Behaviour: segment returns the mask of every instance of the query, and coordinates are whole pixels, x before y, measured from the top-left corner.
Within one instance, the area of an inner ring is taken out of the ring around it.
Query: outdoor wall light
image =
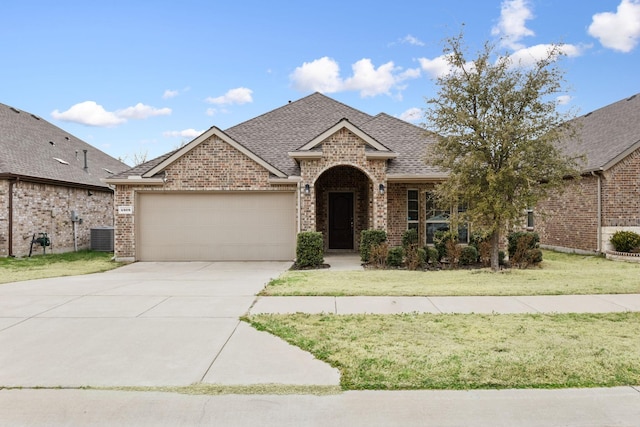
[[[309,195],[310,193],[310,186],[309,184],[305,184],[304,189],[304,193],[305,195]]]
[[[379,192],[382,196],[383,195],[385,191],[385,187],[383,183],[379,184]]]

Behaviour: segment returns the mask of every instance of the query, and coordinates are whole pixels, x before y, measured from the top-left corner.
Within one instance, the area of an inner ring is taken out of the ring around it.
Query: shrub
[[[441,260],[443,258],[448,257],[447,250],[447,242],[451,240],[456,243],[458,239],[456,231],[437,231],[434,236],[434,246],[438,253],[438,260]]]
[[[388,250],[388,244],[385,242],[373,246],[370,250],[370,263],[373,267],[378,268],[385,268],[387,264]]]
[[[363,230],[361,234],[360,253],[362,262],[369,262],[371,248],[384,242],[386,242],[387,238],[387,233],[383,230]]]
[[[499,251],[498,255],[499,261],[499,265],[503,266],[506,265],[505,258],[506,260],[506,255],[504,251]]]
[[[477,249],[473,246],[469,245],[470,246],[463,247],[461,251],[460,258],[460,265],[471,265],[477,263],[478,259],[478,253]]]
[[[460,263],[461,254],[462,250],[462,246],[457,243],[455,239],[450,239],[446,241],[446,256],[449,263],[450,268],[457,268]]]
[[[393,247],[388,250],[387,264],[392,267],[401,267],[404,257],[404,249],[400,246],[396,246],[398,247]]]
[[[434,247],[428,246],[424,248],[426,255],[426,261],[433,264],[437,263],[439,260],[439,256],[438,251]]]
[[[510,259],[515,255],[518,248],[519,241],[524,238],[528,242],[527,249],[537,249],[539,242],[539,236],[537,233],[533,232],[517,231],[519,232],[513,232],[508,235],[508,252]]]
[[[411,245],[417,245],[418,243],[418,233],[416,229],[408,229],[403,233],[402,238],[402,247],[406,250],[408,250]]]
[[[405,263],[408,270],[417,270],[423,268],[426,262],[426,258],[427,254],[424,248],[419,248],[417,245],[413,244],[406,249]]]
[[[617,252],[630,252],[639,247],[640,247],[640,235],[634,232],[628,231],[616,231],[610,239],[611,244],[612,244]]]
[[[318,267],[324,262],[323,253],[323,238],[321,232],[302,232],[297,235],[296,260],[296,265],[301,268],[312,267]]]
[[[491,243],[489,239],[491,237],[487,234],[479,231],[474,231],[470,237],[470,241],[469,245],[475,247],[478,255],[478,259],[483,266],[490,266],[491,262]]]

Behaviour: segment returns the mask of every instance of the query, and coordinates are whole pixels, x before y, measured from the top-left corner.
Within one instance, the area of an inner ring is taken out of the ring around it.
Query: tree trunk
[[[491,267],[493,271],[499,271],[499,253],[500,235],[499,228],[492,232],[490,239],[491,245]]]

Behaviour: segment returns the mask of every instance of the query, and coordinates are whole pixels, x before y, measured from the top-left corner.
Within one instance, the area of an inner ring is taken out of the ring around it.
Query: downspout
[[[602,252],[602,189],[601,174],[594,171],[591,172],[591,175],[597,177],[597,252],[600,253]]]
[[[302,192],[302,179],[297,182],[297,214],[297,233],[298,235],[301,231],[301,214]]]
[[[14,257],[13,250],[13,191],[14,185],[17,181],[17,179],[13,180],[9,180],[9,187],[8,210],[8,257]]]

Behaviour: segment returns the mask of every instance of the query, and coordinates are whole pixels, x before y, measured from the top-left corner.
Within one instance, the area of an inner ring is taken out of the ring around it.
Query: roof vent
[[[69,141],[71,139],[67,136],[65,136],[65,140]]]
[[[586,114],[583,116],[586,117],[590,116],[593,112],[590,112]]]
[[[626,100],[629,101],[630,101],[634,99],[637,95],[638,94],[635,94],[633,95]]]
[[[39,120],[41,119],[37,116],[33,114],[31,114],[32,117],[37,120]]]
[[[115,173],[110,170],[106,168],[102,168],[103,170],[110,174],[114,174]]]
[[[55,146],[55,142],[51,141],[49,141],[49,144],[53,146]]]
[[[56,157],[52,158],[62,164],[67,165],[68,165],[68,162],[65,161],[59,158],[54,158]]]
[[[16,113],[20,114],[19,113],[21,112],[19,110],[13,107],[10,107],[10,109]]]

